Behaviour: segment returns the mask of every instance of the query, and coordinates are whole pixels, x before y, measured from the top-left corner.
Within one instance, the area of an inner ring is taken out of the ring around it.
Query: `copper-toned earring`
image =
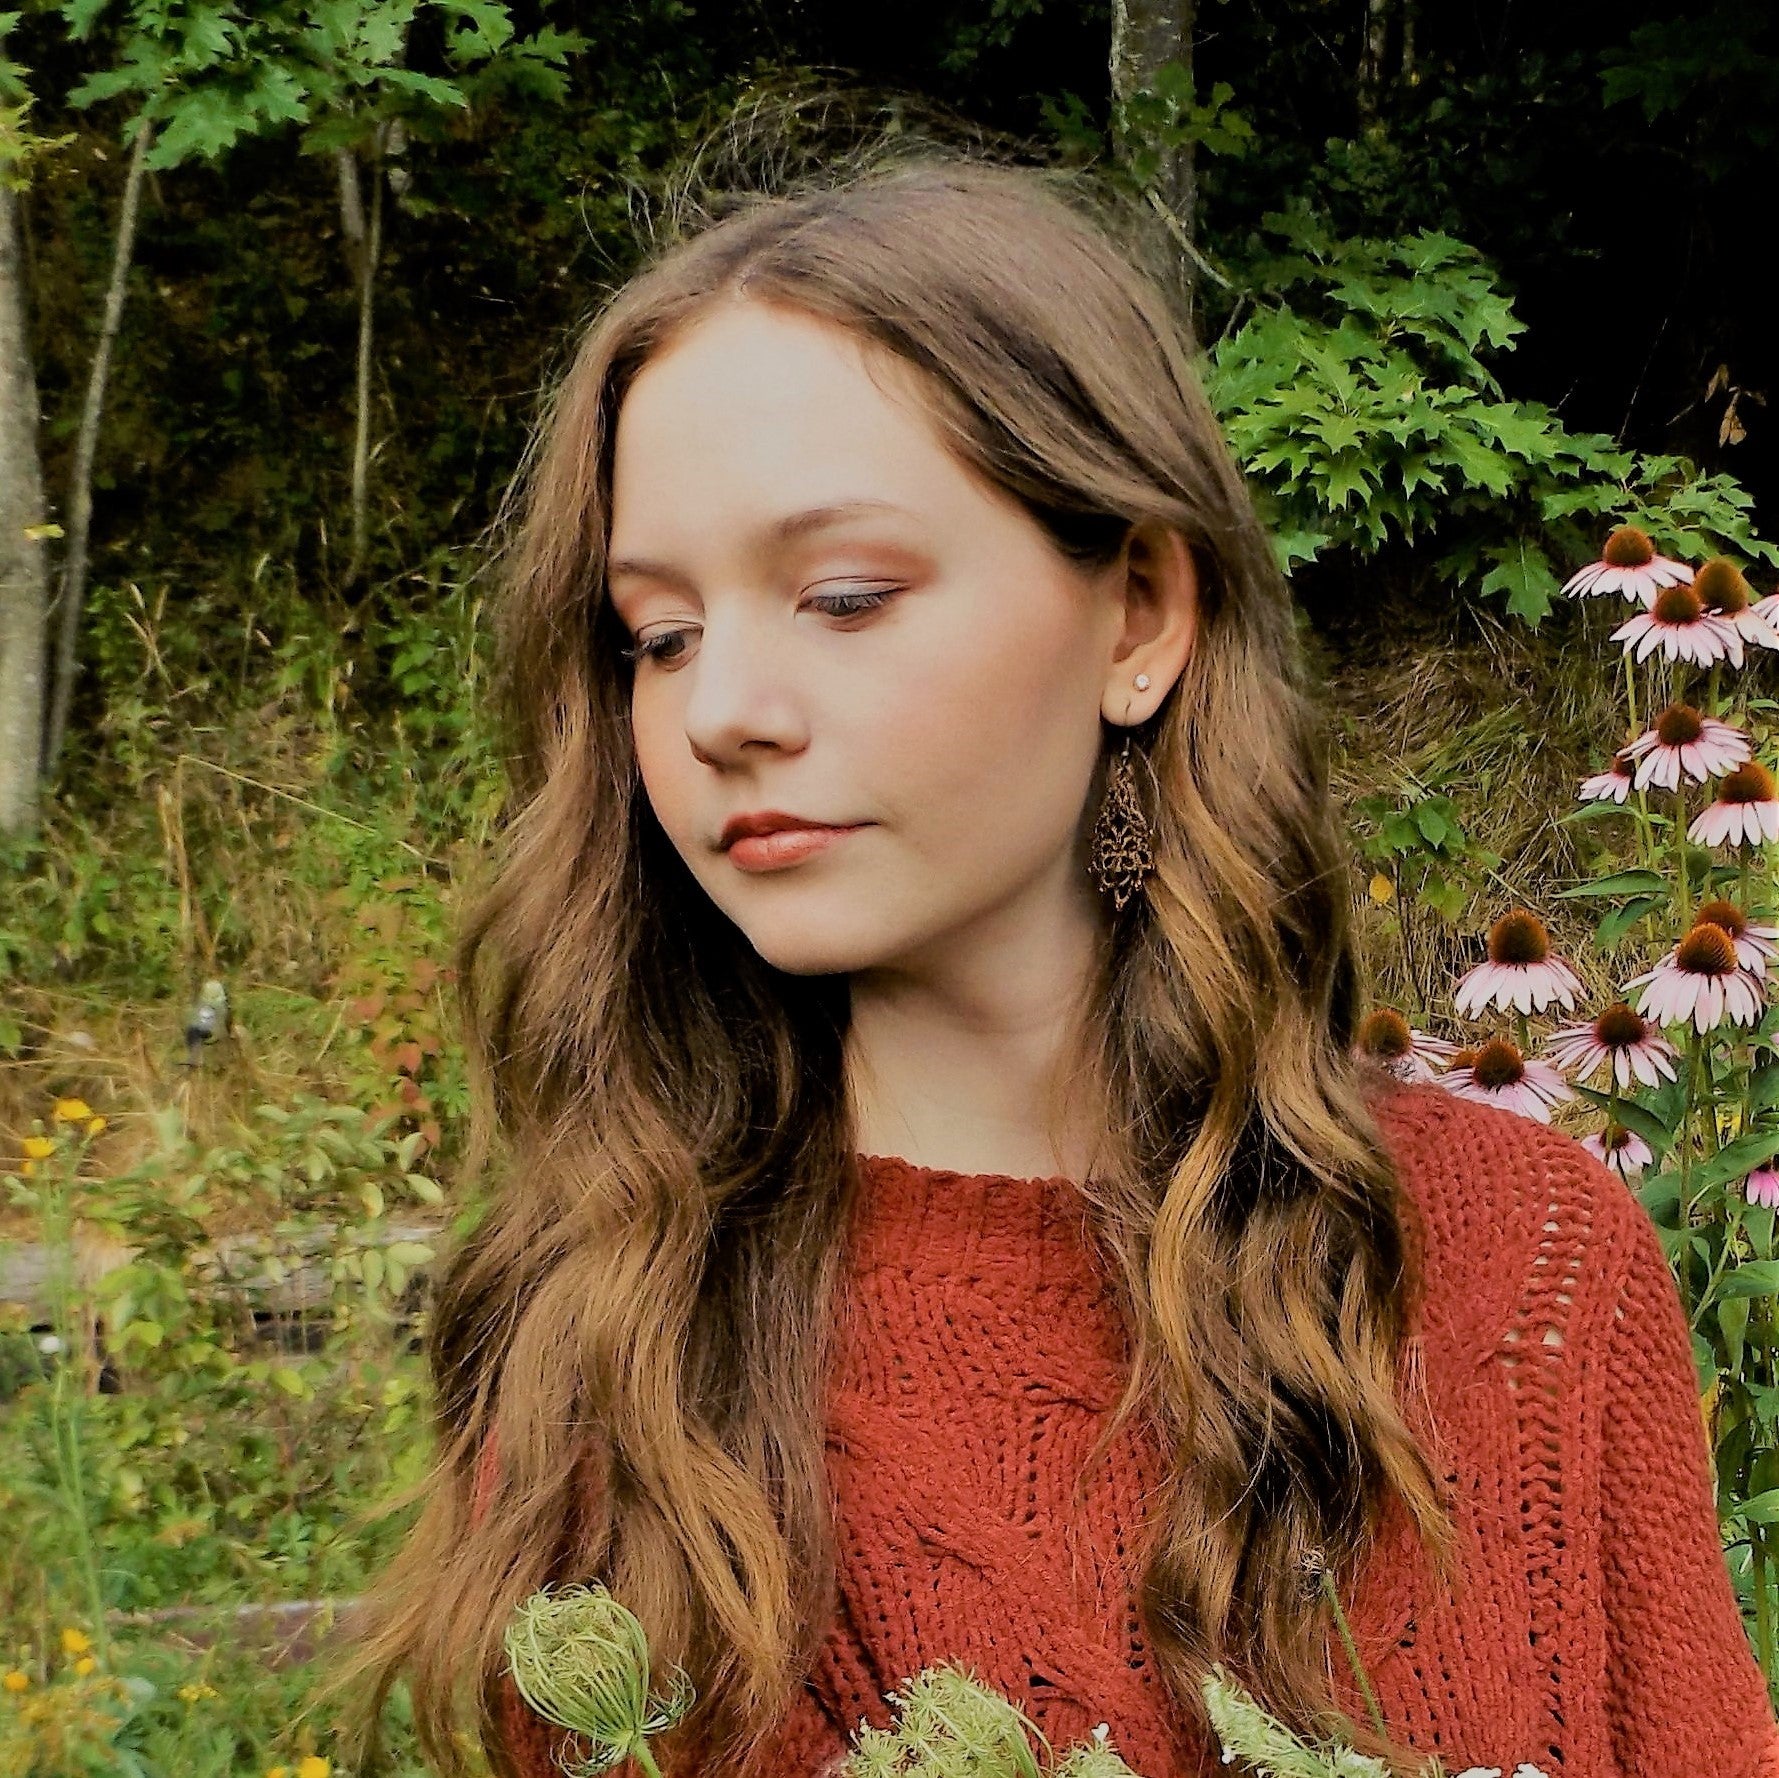
[[[1130,736],[1127,728],[1122,747],[1109,766],[1105,790],[1092,832],[1089,868],[1100,891],[1111,897],[1115,910],[1121,911],[1141,887],[1154,865],[1148,820],[1144,813],[1130,756]]]

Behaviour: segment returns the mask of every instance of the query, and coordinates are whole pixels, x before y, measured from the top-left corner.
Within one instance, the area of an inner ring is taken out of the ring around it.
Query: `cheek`
[[[662,830],[683,850],[697,818],[695,773],[698,765],[686,742],[683,725],[670,709],[666,699],[638,698],[632,708],[632,743],[643,790]]]
[[[970,645],[930,655],[901,682],[908,689],[876,713],[867,741],[885,787],[909,819],[911,834],[936,850],[973,852],[988,866],[1025,864],[1069,841],[1080,814],[1100,743],[1098,668],[1075,623],[1033,623],[999,626],[986,646],[979,629]]]

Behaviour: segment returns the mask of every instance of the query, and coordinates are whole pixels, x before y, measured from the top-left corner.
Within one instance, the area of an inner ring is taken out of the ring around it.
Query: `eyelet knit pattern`
[[[1414,1318],[1398,1399],[1442,1477],[1458,1532],[1458,1586],[1441,1587],[1403,1509],[1391,1504],[1348,1613],[1392,1732],[1447,1767],[1536,1765],[1552,1778],[1779,1778],[1779,1735],[1722,1554],[1685,1316],[1652,1224],[1624,1184],[1562,1133],[1431,1088],[1379,1082],[1375,1110],[1400,1175],[1411,1242],[1427,1266],[1423,1311]],[[841,1549],[838,1606],[809,1680],[749,1778],[813,1778],[834,1766],[859,1722],[889,1723],[887,1693],[926,1664],[957,1659],[1016,1701],[1060,1748],[1108,1722],[1115,1745],[1144,1778],[1227,1772],[1155,1671],[1134,1604],[1147,1502],[1165,1467],[1146,1422],[1129,1424],[1073,1495],[1086,1456],[1127,1375],[1128,1342],[1114,1294],[1088,1240],[1085,1205],[1069,1180],[973,1175],[864,1156],[827,1407],[829,1463]],[[506,1689],[500,1717],[505,1752],[521,1778],[551,1778],[554,1736]],[[1357,1719],[1364,1708],[1337,1646],[1331,1654],[1337,1701]]]

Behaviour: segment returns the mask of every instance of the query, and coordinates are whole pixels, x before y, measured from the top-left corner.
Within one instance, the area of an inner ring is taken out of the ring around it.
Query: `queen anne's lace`
[[[1408,1229],[1428,1277],[1399,1397],[1454,1506],[1462,1596],[1441,1590],[1401,1511],[1388,1512],[1348,1615],[1391,1731],[1468,1778],[1503,1770],[1473,1761],[1526,1756],[1512,1778],[1651,1778],[1683,1770],[1727,1778],[1779,1778],[1779,1738],[1722,1555],[1685,1316],[1651,1222],[1624,1184],[1565,1134],[1427,1086],[1399,1086],[1378,1072],[1379,1122],[1400,1169]],[[1122,1756],[1145,1778],[1227,1773],[1211,1736],[1188,1720],[1161,1682],[1135,1602],[1145,1512],[1166,1466],[1139,1426],[1126,1426],[1073,1501],[1075,1476],[1127,1373],[1128,1348],[1109,1282],[1085,1238],[1083,1200],[1069,1182],[962,1175],[877,1157],[866,1161],[829,1400],[829,1461],[841,1554],[837,1602],[813,1674],[749,1778],[807,1778],[832,1766],[861,1720],[882,1728],[901,1677],[941,1661],[962,1660],[1065,1746],[1107,1721]],[[509,1693],[501,1720],[524,1778],[553,1778],[549,1734]],[[1333,1648],[1337,1702],[1357,1722],[1364,1709]]]

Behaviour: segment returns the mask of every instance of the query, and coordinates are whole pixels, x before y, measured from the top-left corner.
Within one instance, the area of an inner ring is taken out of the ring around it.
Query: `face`
[[[641,371],[622,404],[616,432],[609,574],[611,598],[636,650],[632,727],[643,786],[659,823],[699,884],[771,965],[798,974],[910,968],[980,946],[1010,921],[1081,916],[1095,905],[1085,867],[1084,810],[1101,744],[1101,711],[1125,622],[1122,600],[1059,554],[1025,511],[946,451],[903,363],[834,325],[785,308],[742,301],[705,316]],[[731,841],[736,825],[775,815],[818,826]]]

